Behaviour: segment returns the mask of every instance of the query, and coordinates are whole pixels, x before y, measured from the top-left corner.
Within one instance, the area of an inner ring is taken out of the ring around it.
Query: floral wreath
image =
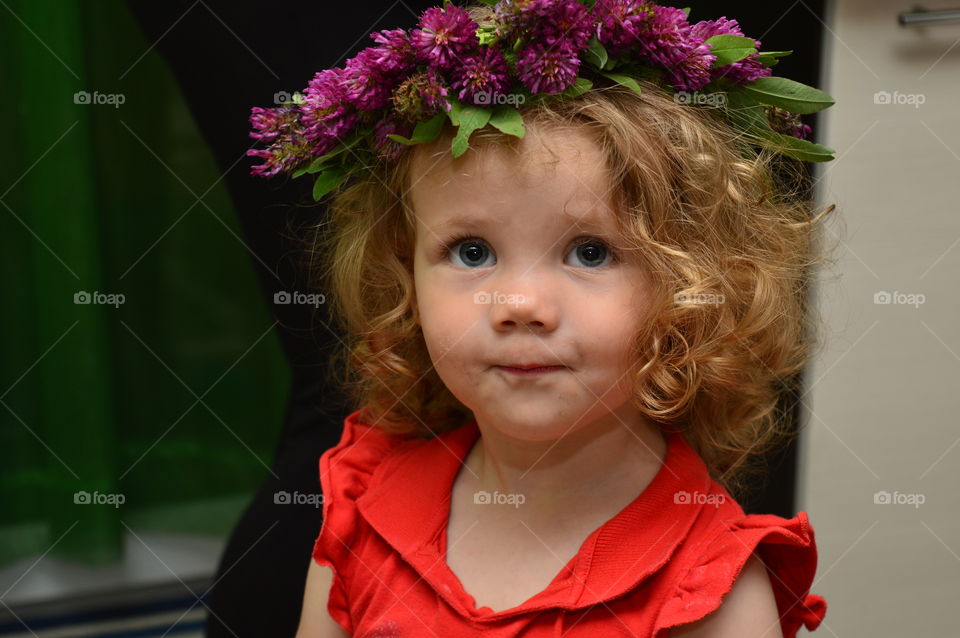
[[[457,129],[450,148],[454,158],[466,152],[471,133],[489,124],[507,134],[523,138],[525,125],[518,106],[581,95],[603,76],[640,94],[639,78],[673,91],[676,103],[717,107],[730,123],[760,145],[797,160],[814,162],[831,161],[834,150],[809,141],[811,130],[799,117],[831,106],[835,101],[825,92],[773,74],[771,68],[792,51],[759,52],[760,42],[743,35],[736,20],[723,18],[689,24],[688,11],[639,0],[480,0],[494,9],[493,25],[480,27],[466,10],[445,0],[443,5],[423,11],[417,28],[371,32],[376,45],[363,49],[341,67],[318,71],[306,87],[273,108],[252,107],[250,136],[267,146],[246,152],[265,161],[250,170],[256,176],[316,174],[313,195],[317,201],[354,174],[378,162],[395,162],[407,147],[436,140],[447,119]]]

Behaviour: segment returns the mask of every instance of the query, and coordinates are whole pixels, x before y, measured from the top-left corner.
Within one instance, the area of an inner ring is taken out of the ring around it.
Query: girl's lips
[[[509,373],[519,376],[537,376],[566,369],[564,366],[549,366],[525,369],[506,366],[496,366],[497,368]]]

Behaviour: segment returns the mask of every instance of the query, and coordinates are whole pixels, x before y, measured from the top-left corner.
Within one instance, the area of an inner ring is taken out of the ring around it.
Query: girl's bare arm
[[[329,594],[333,579],[333,570],[328,566],[319,564],[311,557],[307,575],[300,621],[295,638],[349,638],[349,634],[337,623],[330,616],[327,610],[327,605]]]

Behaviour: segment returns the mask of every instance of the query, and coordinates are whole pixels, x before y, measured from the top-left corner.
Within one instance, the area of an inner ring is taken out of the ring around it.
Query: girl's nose
[[[525,327],[538,332],[555,330],[559,320],[559,308],[552,295],[546,289],[532,290],[526,286],[522,292],[519,287],[514,287],[509,291],[498,290],[488,295],[489,306],[489,314],[494,330],[514,330]]]

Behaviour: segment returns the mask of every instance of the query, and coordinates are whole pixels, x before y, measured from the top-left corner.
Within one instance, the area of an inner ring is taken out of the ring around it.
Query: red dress
[[[773,515],[747,515],[723,488],[709,477],[705,464],[681,434],[667,434],[667,455],[657,475],[635,500],[590,535],[544,590],[515,607],[497,612],[486,606],[478,608],[445,562],[451,487],[462,462],[480,435],[476,420],[433,439],[403,439],[359,422],[359,410],[347,416],[341,441],[319,458],[324,521],[312,554],[317,563],[332,566],[335,575],[327,606],[332,618],[357,638],[580,637],[590,638],[621,637],[665,638],[670,627],[695,621],[717,609],[754,549],[768,567],[785,638],[793,638],[802,625],[813,631],[826,614],[825,599],[809,593],[817,561],[814,532],[804,511],[789,520]]]

